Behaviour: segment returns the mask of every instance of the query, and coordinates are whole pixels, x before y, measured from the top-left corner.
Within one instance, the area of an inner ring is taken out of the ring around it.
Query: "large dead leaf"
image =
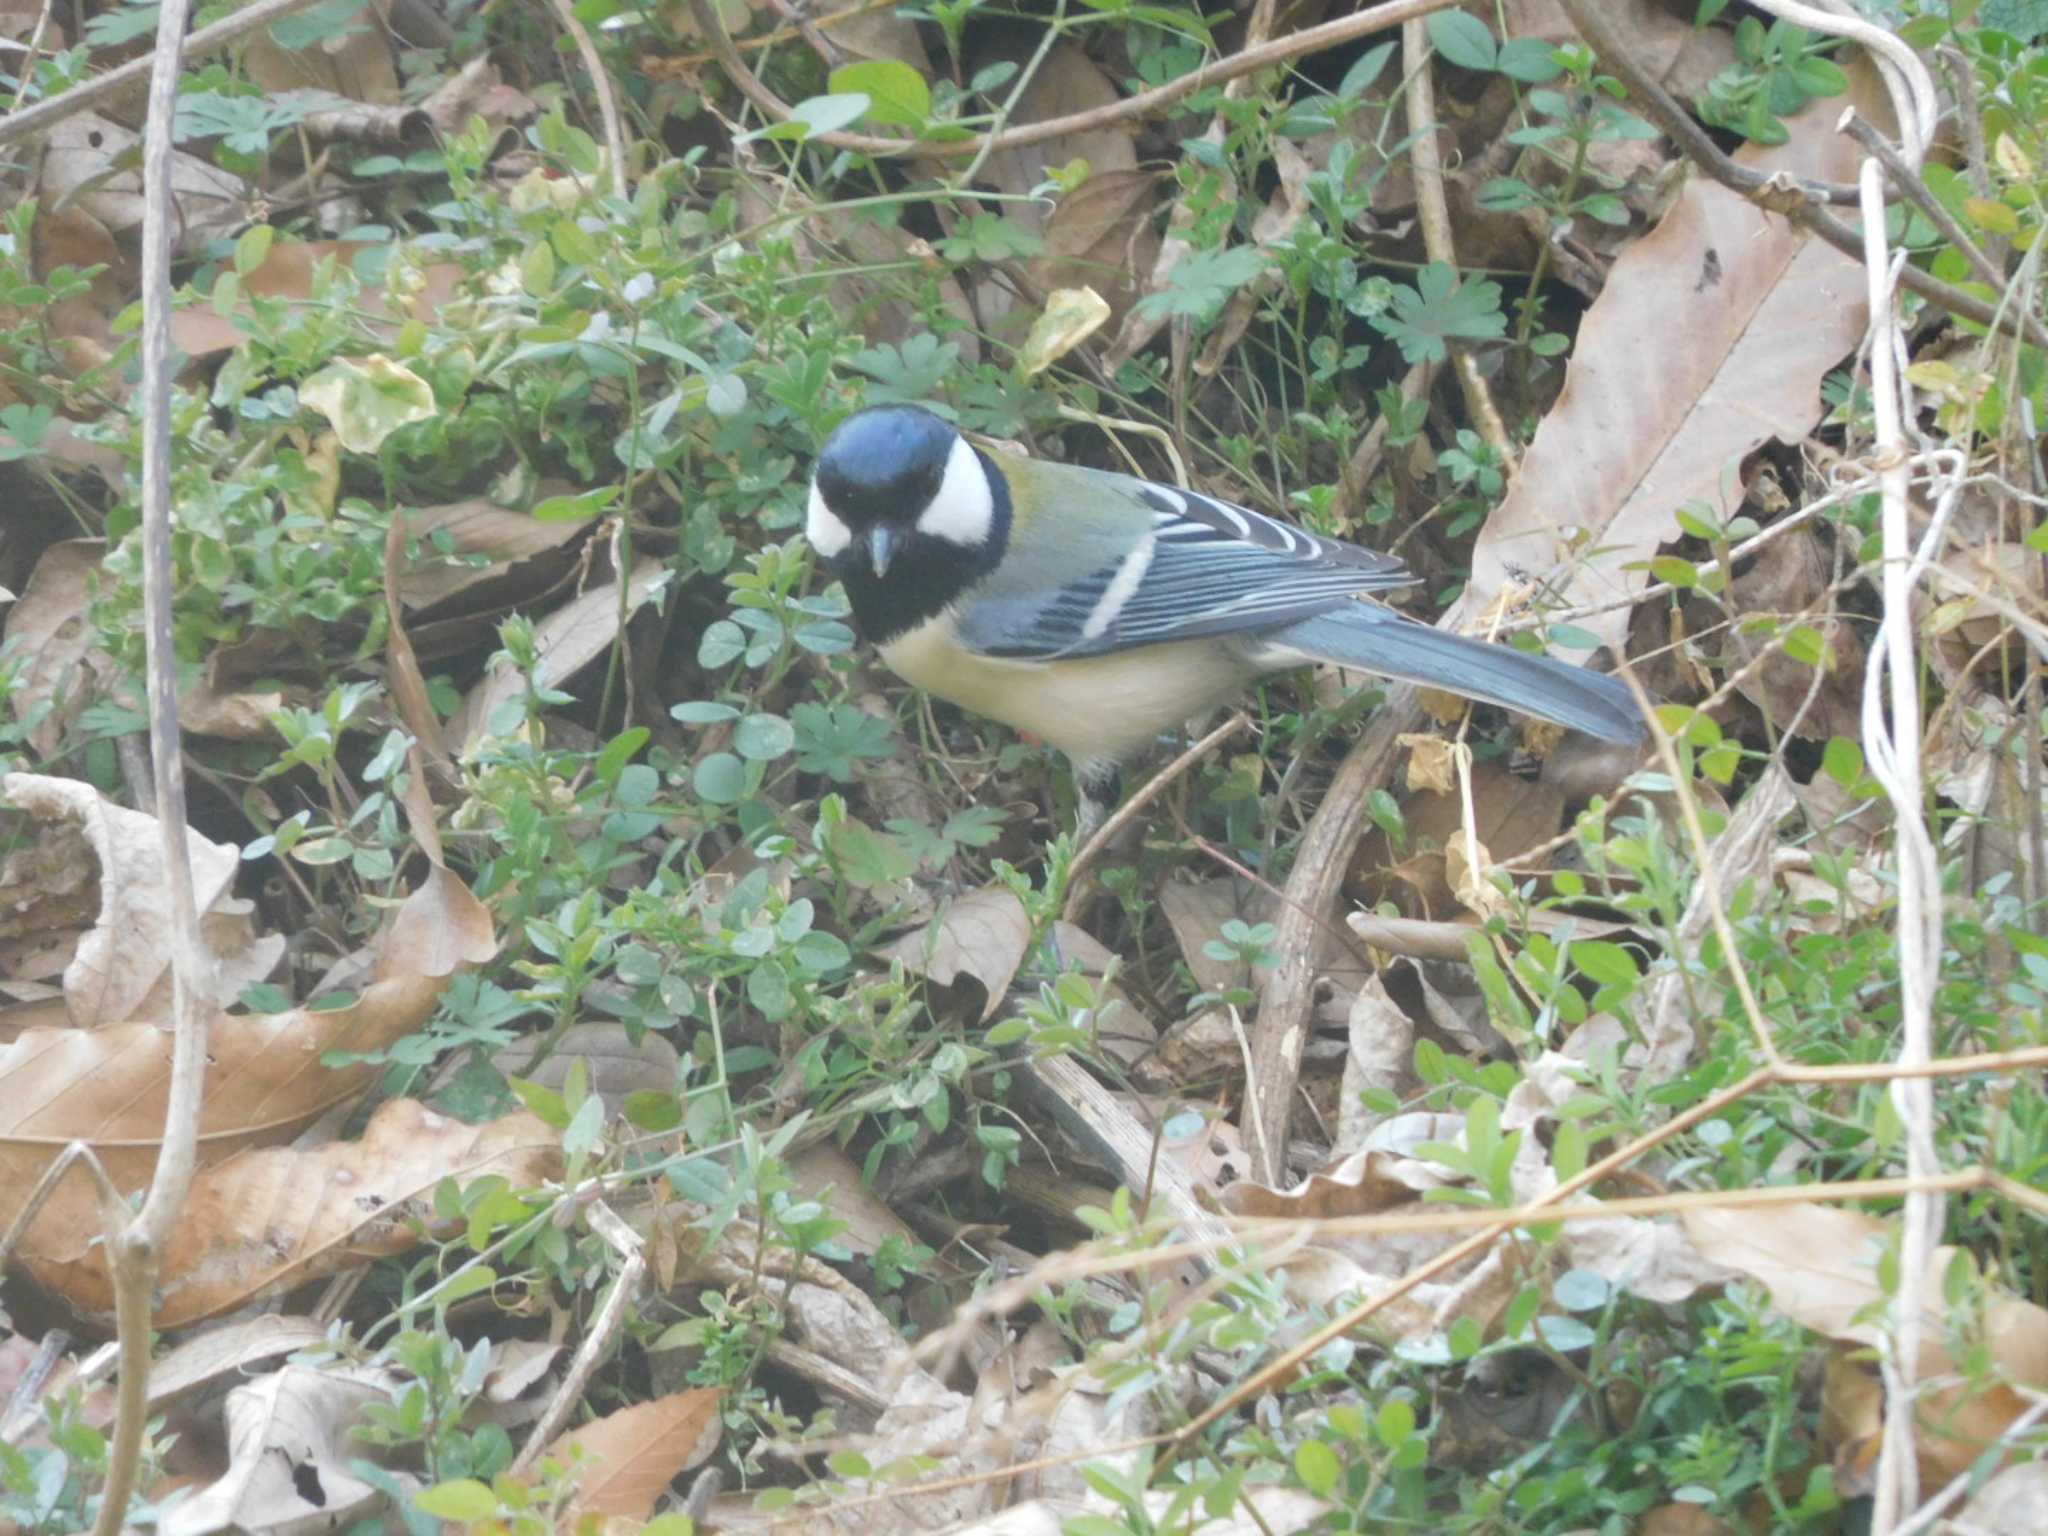
[[[157,1326],[170,1327],[196,1322],[378,1258],[405,1251],[438,1228],[431,1193],[444,1178],[462,1185],[495,1174],[517,1187],[533,1186],[560,1174],[560,1134],[524,1110],[475,1127],[402,1099],[382,1105],[358,1141],[332,1143],[311,1153],[275,1147],[246,1151],[198,1175],[162,1258],[155,1291]],[[110,1314],[114,1299],[96,1234],[88,1233],[62,1256],[24,1255],[24,1265],[37,1281],[86,1313]]]
[[[397,98],[399,87],[388,22],[393,0],[368,0],[339,35],[329,35],[316,44],[290,49],[279,42],[271,28],[257,29],[242,45],[243,64],[252,79],[268,93],[315,89],[355,102],[388,102]]]
[[[329,1109],[358,1095],[380,1071],[375,1065],[325,1066],[325,1051],[373,1052],[418,1029],[432,1013],[453,969],[490,952],[489,916],[454,877],[437,872],[401,909],[377,952],[375,977],[350,1007],[259,1016],[222,1015],[213,1022],[199,1130],[198,1162],[208,1168],[246,1149],[286,1142]],[[25,1029],[0,1052],[0,1228],[13,1220],[43,1169],[74,1139],[90,1145],[124,1194],[144,1187],[154,1169],[166,1108],[173,1035],[155,1023],[128,1023],[95,1030],[39,1027]],[[98,1206],[84,1168],[70,1170],[23,1238],[23,1259],[67,1259],[99,1228]]]
[[[445,539],[450,559],[421,561],[408,566],[399,577],[398,590],[408,608],[426,610],[477,585],[501,578],[521,564],[561,548],[586,530],[588,524],[568,519],[544,521],[528,513],[502,508],[480,498],[460,502],[406,511],[407,535],[417,539],[433,538],[437,553]],[[473,563],[474,556],[483,556],[483,564]]]
[[[723,1392],[715,1388],[699,1388],[637,1404],[576,1428],[549,1447],[549,1454],[569,1465],[577,1487],[571,1503],[575,1511],[637,1521],[648,1519],[657,1501],[678,1474],[705,1461],[718,1444],[723,1426],[717,1409]]]
[[[160,1536],[203,1536],[229,1529],[265,1536],[325,1536],[375,1509],[384,1496],[348,1468],[362,1448],[348,1434],[368,1405],[388,1402],[396,1382],[381,1372],[328,1370],[291,1364],[229,1394],[225,1411],[230,1463],[228,1473],[200,1493],[163,1512],[158,1527]]]
[[[1703,177],[1695,177],[1656,228],[1622,255],[1579,330],[1562,395],[1543,422],[1502,504],[1490,515],[1474,547],[1469,593],[1482,604],[1543,577],[1547,596],[1568,607],[1627,600],[1648,582],[1648,559],[1678,532],[1674,512],[1694,500],[1730,515],[1739,499],[1738,474],[1743,457],[1772,439],[1796,444],[1820,420],[1819,382],[1863,336],[1867,318],[1860,266],[1806,232]],[[1834,127],[1842,103],[1830,99],[1789,121],[1789,143],[1737,157],[1758,169],[1826,180],[1852,180],[1861,151]],[[1628,609],[1621,607],[1578,621],[1612,645],[1626,635]]]
[[[75,202],[117,237],[138,237],[144,213],[140,171],[141,136],[109,119],[87,111],[63,119],[49,128],[38,193],[47,206]],[[241,180],[192,154],[174,150],[171,163],[174,202],[173,233],[176,255],[194,254],[214,240],[234,237],[247,223],[247,190]]]

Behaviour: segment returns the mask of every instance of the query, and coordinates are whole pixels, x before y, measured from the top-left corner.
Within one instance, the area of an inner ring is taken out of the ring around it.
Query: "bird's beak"
[[[885,576],[901,544],[901,535],[899,531],[886,525],[877,525],[870,530],[868,540],[870,560],[873,571],[878,578]]]

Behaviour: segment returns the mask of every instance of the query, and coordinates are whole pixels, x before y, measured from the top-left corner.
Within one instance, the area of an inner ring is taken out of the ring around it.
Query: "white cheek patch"
[[[994,499],[988,476],[978,455],[964,439],[956,436],[939,489],[917,519],[917,531],[967,548],[985,543],[993,523]]]
[[[827,505],[814,484],[810,492],[806,525],[806,537],[818,554],[827,559],[835,558],[853,542],[853,531]]]

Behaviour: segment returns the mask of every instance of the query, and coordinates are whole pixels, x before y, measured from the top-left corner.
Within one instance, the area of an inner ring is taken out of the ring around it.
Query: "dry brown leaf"
[[[67,723],[92,700],[102,680],[113,673],[111,657],[97,647],[87,611],[98,590],[106,542],[95,538],[54,542],[43,551],[21,595],[8,613],[4,636],[25,663],[11,698],[17,718],[27,722],[40,714],[27,739],[39,755],[47,757],[59,747]]]
[[[75,202],[117,238],[137,236],[141,228],[143,209],[140,172],[140,136],[110,119],[86,111],[63,119],[49,129],[37,195],[46,207]],[[174,150],[171,165],[175,214],[172,224],[176,256],[194,255],[216,239],[232,239],[248,222],[247,190],[241,180],[192,154]]]
[[[1343,1069],[1337,1135],[1331,1151],[1339,1156],[1362,1146],[1382,1117],[1365,1106],[1361,1096],[1371,1088],[1403,1097],[1413,1081],[1414,1023],[1387,993],[1383,976],[1375,974],[1354,998],[1347,1021],[1348,1046]]]
[[[261,263],[240,278],[241,302],[245,306],[251,296],[297,300],[311,300],[319,275],[328,262],[349,266],[363,252],[390,253],[390,246],[361,241],[333,240],[297,241],[275,240]],[[379,340],[391,341],[404,318],[435,319],[457,291],[466,273],[457,263],[435,262],[418,269],[401,310],[394,312],[392,298],[383,284],[367,283],[355,303]],[[210,298],[198,304],[173,310],[170,322],[174,345],[189,358],[201,358],[238,348],[247,338],[231,317],[213,308]]]
[[[542,521],[528,513],[501,508],[479,497],[460,502],[410,510],[405,513],[407,534],[414,539],[447,539],[452,560],[423,559],[407,567],[398,580],[400,596],[409,609],[427,610],[479,584],[500,579],[520,565],[557,550],[587,530],[588,524],[570,520]],[[465,558],[482,555],[487,563],[478,566]]]
[[[1835,735],[1858,736],[1866,650],[1853,625],[1836,613],[1826,594],[1835,574],[1827,552],[1810,528],[1799,528],[1773,539],[1736,572],[1727,595],[1728,607],[1742,618],[1727,635],[1737,689],[1782,733],[1798,721],[1798,736],[1822,742]],[[1802,625],[1819,633],[1825,646],[1820,667],[1789,656],[1773,630],[1751,634],[1746,620],[1774,616],[1780,626]],[[1693,603],[1695,628],[1703,631],[1716,624],[1725,610]],[[1765,658],[1753,670],[1748,664],[1761,654]]]
[[[1010,984],[1028,952],[1032,929],[1021,901],[1005,887],[988,886],[945,903],[929,925],[895,939],[876,952],[884,959],[897,961],[940,986],[951,986],[964,974],[980,984],[987,999],[981,1016],[984,1020],[1002,1006]]]
[[[399,87],[389,25],[392,0],[370,0],[344,33],[304,48],[289,49],[278,43],[270,28],[259,28],[242,42],[242,61],[255,83],[271,94],[297,90],[320,90],[354,102],[379,103],[397,100]]]
[[[1139,281],[1157,262],[1159,241],[1152,216],[1162,171],[1128,168],[1098,171],[1059,199],[1044,227],[1044,249],[1026,268],[1034,284],[1046,290],[1085,287],[1101,294],[1115,316],[1125,315],[1137,297]]]
[[[361,1446],[348,1435],[370,1405],[389,1403],[397,1378],[367,1369],[323,1369],[291,1364],[229,1393],[225,1411],[230,1470],[211,1486],[160,1514],[159,1536],[204,1536],[230,1529],[258,1536],[324,1536],[379,1507],[384,1495],[348,1468]]]
[[[320,1058],[328,1050],[373,1052],[420,1028],[437,1004],[449,973],[424,968],[480,949],[475,931],[481,910],[465,890],[451,899],[452,876],[430,881],[401,908],[378,956],[376,978],[351,1007],[260,1016],[221,1015],[213,1023],[197,1153],[201,1168],[219,1164],[243,1149],[286,1141],[330,1109],[359,1095],[380,1070],[368,1063],[328,1069]],[[92,1145],[118,1190],[141,1189],[153,1171],[166,1108],[173,1034],[153,1021],[89,1030],[39,1027],[24,1029],[0,1053],[0,1228],[13,1220],[43,1169],[74,1139]],[[24,1238],[23,1257],[69,1255],[99,1226],[98,1204],[85,1170],[75,1167],[59,1184]]]
[[[1935,1527],[1946,1536],[2037,1536],[2048,1527],[2048,1462],[2037,1461],[2007,1468],[1994,1476],[1958,1511],[1953,1521]]]
[[[1207,952],[1206,945],[1219,939],[1224,923],[1235,919],[1255,924],[1262,919],[1258,906],[1238,883],[1224,877],[1195,882],[1173,881],[1161,887],[1158,898],[1162,914],[1166,917],[1182,956],[1201,991],[1218,992],[1247,987],[1252,980],[1250,968],[1233,958],[1221,959]]]
[[[540,1045],[539,1038],[525,1038],[494,1054],[492,1064],[503,1074],[527,1079],[561,1092],[575,1063],[586,1067],[588,1088],[602,1100],[607,1118],[620,1115],[626,1096],[639,1091],[674,1092],[677,1086],[680,1059],[674,1046],[664,1036],[646,1031],[635,1045],[625,1025],[613,1022],[596,1022],[573,1025],[565,1032],[536,1072],[527,1071]]]
[[[1895,1235],[1895,1223],[1816,1203],[1740,1209],[1696,1209],[1680,1213],[1687,1234],[1702,1254],[1765,1285],[1775,1306],[1801,1325],[1841,1344],[1870,1348],[1882,1343],[1888,1299],[1876,1269],[1883,1248]],[[1945,1278],[1959,1251],[1944,1245],[1931,1255],[1925,1282],[1917,1378],[1943,1377],[1956,1369],[1948,1345],[1951,1325],[1978,1334],[2002,1382],[1974,1396],[1965,1385],[1924,1388],[1916,1403],[1916,1444],[1924,1486],[1939,1486],[1970,1467],[2028,1407],[2018,1387],[2036,1392],[2048,1387],[2048,1309],[1989,1286],[1980,1317],[1952,1319],[1942,1313]],[[1843,1379],[1831,1383],[1837,1459],[1858,1467],[1872,1461],[1883,1415],[1868,1404],[1875,1376],[1858,1385],[1854,1375],[1875,1370],[1852,1360],[1838,1367]]]
[[[382,1105],[358,1141],[330,1144],[310,1153],[276,1147],[246,1151],[197,1175],[182,1216],[163,1254],[156,1289],[156,1321],[166,1327],[196,1322],[387,1255],[405,1251],[438,1226],[431,1197],[436,1184],[451,1177],[460,1186],[494,1173],[520,1188],[541,1183],[560,1173],[560,1134],[524,1110],[476,1127],[430,1111],[414,1100],[394,1100]],[[63,1252],[44,1247],[22,1256],[30,1276],[86,1314],[110,1314],[114,1299],[95,1231],[86,1230]]]
[[[536,636],[542,673],[548,685],[559,686],[604,651],[619,637],[622,601],[619,583],[615,581],[587,589],[537,623]],[[462,754],[472,753],[488,734],[498,706],[520,697],[527,685],[526,675],[508,662],[500,662],[472,689],[447,725],[447,738],[462,743]],[[665,587],[668,571],[663,562],[651,559],[639,561],[626,588],[623,606],[629,616]]]
[[[1025,201],[1047,178],[1050,171],[1080,160],[1087,162],[1091,179],[1134,169],[1138,163],[1131,130],[1123,124],[1114,124],[1048,141],[999,149],[989,155],[982,172],[990,183],[1019,200],[1008,205],[1005,216],[1039,233],[1047,230],[1049,210],[1042,204]],[[1017,126],[1055,120],[1115,103],[1121,96],[1115,84],[1078,43],[1062,41],[1051,47],[1011,110],[1008,121]],[[978,70],[1004,57],[992,52],[976,58],[973,67]]]
[[[245,1379],[255,1373],[249,1367],[309,1348],[327,1338],[328,1328],[310,1317],[267,1314],[200,1331],[166,1353],[152,1365],[149,1380],[149,1405],[154,1412],[188,1394],[213,1385]]]
[[[1799,442],[1820,418],[1819,382],[1862,338],[1866,319],[1861,270],[1857,263],[1735,193],[1697,176],[1654,230],[1624,252],[1579,330],[1563,392],[1541,425],[1504,501],[1490,514],[1473,550],[1468,613],[1526,588],[1534,578],[1563,606],[1626,602],[1648,582],[1647,562],[1677,531],[1676,510],[1692,500],[1732,514],[1740,462],[1767,441]],[[1831,180],[1853,179],[1860,149],[1833,127],[1842,103],[1829,100],[1788,121],[1790,143],[1737,157],[1757,169]],[[1612,645],[1626,638],[1626,606],[1575,621]],[[1668,338],[1668,345],[1645,345],[1645,337]]]
[[[550,1445],[548,1454],[572,1468],[577,1487],[571,1506],[576,1512],[643,1521],[651,1516],[656,1502],[678,1474],[705,1461],[717,1446],[723,1426],[718,1410],[723,1391],[716,1388],[700,1388],[630,1406],[572,1430]]]

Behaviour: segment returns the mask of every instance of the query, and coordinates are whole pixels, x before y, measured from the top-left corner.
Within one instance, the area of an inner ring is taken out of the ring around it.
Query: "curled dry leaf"
[[[65,910],[64,892],[80,890],[97,873],[97,912],[64,972],[64,999],[71,1023],[87,1029],[169,1016],[172,937],[157,818],[112,803],[81,781],[11,773],[0,780],[5,803],[43,823],[34,849],[12,856],[0,876],[0,887],[19,886],[26,901],[43,889],[58,894]],[[189,833],[193,898],[204,915],[202,933],[214,949],[206,958],[214,989],[204,1003],[221,1007],[273,968],[285,947],[282,937],[256,939],[247,924],[248,905],[229,894],[240,865],[239,850]]]
[[[929,924],[889,943],[877,952],[884,959],[897,961],[940,986],[951,986],[964,974],[981,985],[987,999],[980,1018],[987,1019],[1002,1005],[1012,980],[1028,952],[1032,934],[1031,923],[1020,900],[1005,887],[989,886],[947,902]]]
[[[1337,1137],[1331,1152],[1342,1155],[1362,1146],[1382,1117],[1365,1106],[1361,1095],[1374,1089],[1401,1097],[1412,1084],[1415,1029],[1411,1018],[1387,993],[1383,976],[1375,974],[1353,1000],[1347,1023],[1348,1045],[1343,1069]]]
[[[67,725],[93,698],[114,669],[111,657],[97,646],[87,611],[98,590],[105,540],[78,539],[55,542],[43,551],[23,591],[8,613],[4,636],[24,664],[11,698],[17,719],[29,724],[28,742],[40,756],[47,757],[59,747]]]
[[[1112,307],[1092,287],[1062,288],[1050,293],[1018,354],[1018,366],[1025,377],[1036,376],[1085,341],[1112,317]]]
[[[575,1512],[643,1522],[652,1515],[656,1502],[678,1474],[704,1462],[717,1447],[723,1427],[718,1411],[721,1389],[700,1388],[636,1404],[574,1429],[549,1446],[548,1454],[567,1465],[576,1489],[569,1506]]]
[[[159,1536],[206,1536],[229,1529],[257,1536],[325,1536],[377,1508],[384,1495],[349,1468],[362,1449],[348,1434],[371,1404],[387,1404],[397,1386],[396,1377],[367,1369],[323,1369],[290,1364],[228,1394],[225,1413],[230,1469],[212,1485],[161,1513]]]

